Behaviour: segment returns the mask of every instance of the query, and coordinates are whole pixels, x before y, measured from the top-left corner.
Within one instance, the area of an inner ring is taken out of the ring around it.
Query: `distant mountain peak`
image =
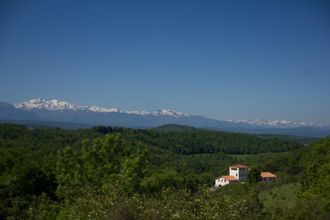
[[[155,112],[156,115],[167,116],[182,117],[187,117],[190,115],[186,113],[183,113],[175,111],[168,109],[161,109]]]
[[[33,110],[34,109],[52,111],[87,111],[99,113],[120,113],[138,115],[145,116],[149,115],[158,116],[183,117],[188,117],[190,114],[178,112],[173,110],[167,109],[158,110],[153,112],[150,112],[138,110],[135,111],[121,110],[117,108],[112,108],[102,107],[91,105],[77,105],[55,99],[50,100],[46,100],[41,98],[37,98],[14,105],[16,108],[21,109]]]
[[[157,127],[166,124],[177,124],[183,126],[190,126],[194,127],[221,131],[240,132],[264,134],[280,134],[304,136],[315,137],[322,137],[330,134],[330,126],[317,123],[296,122],[287,120],[218,120],[196,115],[191,115],[168,109],[162,109],[150,112],[141,110],[133,111],[123,110],[116,108],[101,107],[93,105],[80,105],[72,104],[68,102],[55,99],[48,100],[40,98],[31,99],[31,100],[14,105],[0,102],[0,122],[15,121],[22,121],[62,123],[77,123],[83,125],[102,125],[118,127],[141,128],[148,128]],[[187,130],[179,128],[170,126],[170,128],[166,127],[160,130]]]
[[[286,120],[265,120],[265,121],[257,119],[252,120],[248,119],[250,120],[243,119],[245,120],[226,120],[226,121],[235,123],[240,124],[238,123],[244,124],[248,124],[254,126],[272,127],[285,128],[289,128],[304,127],[308,126],[315,127],[323,127],[324,125],[320,123],[316,123],[298,122]]]
[[[177,118],[190,117],[191,115],[169,109],[158,109],[160,110],[150,112],[141,110],[129,111],[131,110],[122,110],[117,108],[113,108],[103,107],[92,105],[80,105],[72,104],[68,102],[55,99],[47,100],[40,98],[36,98],[28,101],[16,104],[15,106],[17,109],[34,110],[57,111],[61,112],[66,111],[85,111],[99,113],[116,113],[133,115],[142,116],[167,117],[173,118]],[[221,122],[228,122],[239,125],[247,125],[252,127],[275,128],[286,128],[309,127],[324,127],[324,125],[319,123],[315,123],[297,122],[286,120],[258,120],[260,119],[249,120],[243,119],[245,120],[224,120]]]
[[[55,99],[47,101],[47,100],[40,98],[35,98],[37,99],[32,99],[28,101],[16,104],[15,106],[16,108],[25,109],[41,109],[54,111],[58,110],[62,110],[73,109],[74,107],[75,106],[67,102],[61,101]]]

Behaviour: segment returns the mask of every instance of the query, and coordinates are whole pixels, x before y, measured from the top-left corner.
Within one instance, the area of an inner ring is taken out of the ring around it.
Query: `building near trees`
[[[215,187],[218,187],[223,186],[229,184],[236,184],[241,183],[246,181],[249,169],[248,166],[241,164],[236,164],[229,167],[229,175],[227,176],[221,176],[215,179]],[[261,171],[260,176],[262,182],[275,182],[276,180],[276,175],[270,172],[262,172]]]
[[[261,175],[261,181],[264,182],[275,182],[276,180],[276,175],[270,172],[261,172],[260,177]]]

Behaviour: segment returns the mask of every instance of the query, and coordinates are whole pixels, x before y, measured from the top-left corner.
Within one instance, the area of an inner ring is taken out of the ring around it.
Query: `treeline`
[[[178,131],[174,132],[164,132],[152,129],[148,130],[114,128],[101,126],[90,129],[65,130],[57,128],[31,128],[21,125],[0,124],[0,142],[8,146],[18,144],[23,147],[35,146],[36,147],[42,146],[57,147],[62,147],[66,145],[72,146],[80,142],[86,138],[94,138],[107,133],[119,133],[129,142],[139,141],[148,145],[157,146],[161,148],[175,153],[184,154],[192,154],[215,153],[221,152],[228,154],[252,154],[270,152],[283,152],[302,147],[302,145],[294,141],[287,140],[283,140],[279,138],[263,138],[252,135],[240,134],[236,133],[218,132],[199,129],[190,129],[186,132],[182,132]]]
[[[228,154],[253,154],[269,152],[284,152],[302,147],[302,145],[294,141],[288,140],[283,140],[279,138],[263,138],[252,135],[233,133],[211,131],[200,129],[189,129],[183,132],[177,131],[174,132],[170,131],[163,132],[163,130],[137,130],[127,129],[125,132],[128,138],[133,138],[149,145],[158,146],[176,153],[183,154],[191,154],[214,153],[220,152]]]

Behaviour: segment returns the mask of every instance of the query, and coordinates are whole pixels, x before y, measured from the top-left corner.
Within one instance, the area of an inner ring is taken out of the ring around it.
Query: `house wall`
[[[247,168],[242,168],[230,167],[229,170],[229,175],[232,176],[236,177],[239,181],[246,181],[247,172]]]
[[[240,168],[239,171],[239,179],[238,177],[239,181],[246,181],[247,176],[247,172],[248,172],[247,168]]]
[[[229,175],[231,176],[235,176],[233,177],[239,178],[239,169],[238,168],[230,167],[229,168]]]
[[[276,178],[272,177],[263,177],[262,180],[262,182],[275,182],[276,180]]]
[[[229,181],[228,181],[223,178],[219,178],[215,180],[215,187],[223,186],[229,184]]]

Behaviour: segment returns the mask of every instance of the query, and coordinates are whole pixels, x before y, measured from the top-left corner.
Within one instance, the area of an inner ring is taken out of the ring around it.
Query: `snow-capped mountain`
[[[28,101],[16,104],[15,107],[19,109],[25,109],[30,110],[35,109],[51,111],[82,111],[103,112],[118,112],[119,110],[115,108],[106,108],[95,106],[87,106],[75,105],[64,101],[60,101],[55,99],[49,101],[39,98],[36,99],[33,99]]]
[[[189,117],[190,115],[186,113],[179,112],[168,109],[159,110],[152,112],[138,110],[132,111],[126,110],[122,110],[117,108],[113,108],[101,107],[93,105],[78,105],[69,103],[65,101],[56,100],[56,99],[51,100],[47,100],[38,98],[24,102],[13,105],[18,109],[31,110],[61,111],[84,111],[98,113],[119,113],[136,115],[141,116],[164,116],[180,118],[181,117]],[[262,127],[290,128],[303,127],[307,126],[316,127],[322,127],[322,124],[316,123],[297,122],[285,120],[269,120],[263,121],[258,119],[252,120],[224,120],[224,122]]]
[[[28,101],[16,104],[15,103],[15,107],[19,109],[32,110],[34,109],[52,111],[88,111],[98,113],[122,113],[140,115],[144,116],[149,115],[160,116],[183,117],[188,117],[189,114],[175,111],[167,109],[168,110],[158,110],[153,112],[141,111],[140,110],[136,111],[121,110],[117,108],[109,108],[96,106],[92,105],[93,106],[85,105],[78,105],[72,104],[67,102],[54,99],[52,100],[47,100],[38,98],[36,99],[32,99]]]
[[[167,109],[168,110],[159,110],[151,114],[153,114],[157,116],[165,116],[180,117],[189,117],[189,114],[187,113],[183,113]]]
[[[272,127],[283,128],[287,128],[306,127],[323,127],[324,125],[320,123],[316,123],[298,122],[286,120],[268,120],[264,121],[257,119],[253,120],[249,120],[243,119],[245,120],[226,120],[226,121],[235,123],[240,124],[248,124],[254,126]]]
[[[8,103],[0,103],[0,121],[31,122],[42,122],[53,123],[60,127],[62,123],[70,123],[70,127],[88,127],[98,125],[102,125],[118,127],[139,128],[150,128],[168,124],[175,124],[221,131],[240,132],[258,134],[280,134],[319,137],[325,136],[330,134],[330,126],[326,126],[321,124],[300,122],[296,122],[285,120],[268,120],[264,121],[260,120],[220,120],[210,119],[202,116],[192,115],[171,110],[159,110],[150,112],[138,110],[133,111],[129,110],[123,110],[116,108],[101,107],[93,105],[78,105],[67,102],[54,99],[48,100],[38,98],[13,105]]]

